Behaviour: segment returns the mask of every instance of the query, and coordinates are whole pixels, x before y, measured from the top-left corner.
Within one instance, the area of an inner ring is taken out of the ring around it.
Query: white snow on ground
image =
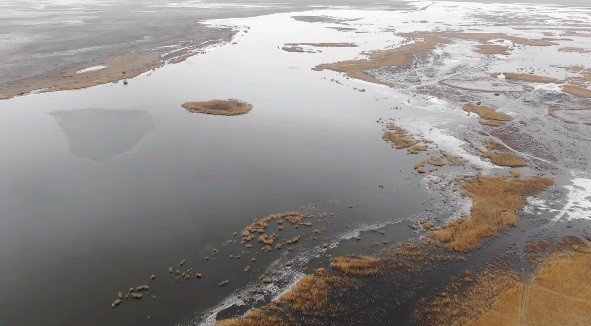
[[[591,220],[591,180],[588,174],[577,172],[573,172],[574,178],[571,185],[563,186],[568,191],[566,199],[566,203],[560,212],[556,215],[555,220],[566,219],[568,220],[581,219]]]
[[[107,66],[103,65],[97,65],[99,66],[94,66],[83,69],[76,72],[78,74],[80,74],[88,72],[96,71],[101,70],[107,68]]]

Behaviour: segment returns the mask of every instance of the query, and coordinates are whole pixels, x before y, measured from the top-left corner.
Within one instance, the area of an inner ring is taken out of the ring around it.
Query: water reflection
[[[56,120],[67,140],[71,153],[76,156],[98,161],[132,150],[139,142],[142,137],[154,129],[153,117],[147,112],[139,110],[114,110],[98,108],[86,108],[73,111],[57,111],[50,113]]]

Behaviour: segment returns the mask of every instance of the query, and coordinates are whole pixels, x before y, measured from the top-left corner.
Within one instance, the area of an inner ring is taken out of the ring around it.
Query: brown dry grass
[[[331,275],[326,269],[320,268],[313,274],[305,276],[296,283],[292,289],[277,300],[278,302],[286,304],[291,310],[305,315],[326,316],[334,315],[343,309],[342,307],[332,304],[330,300],[330,296],[333,291],[343,291],[355,287],[355,282],[348,278]]]
[[[481,45],[477,45],[474,49],[473,51],[478,53],[490,55],[494,54],[505,55],[509,55],[510,53],[508,47],[502,45],[492,44],[483,44]]]
[[[471,321],[481,316],[483,310],[491,309],[498,302],[499,293],[511,293],[504,298],[506,302],[511,302],[520,295],[519,283],[517,277],[514,273],[501,273],[486,271],[480,275],[474,276],[470,273],[465,274],[463,279],[450,283],[445,289],[429,302],[420,301],[420,306],[414,313],[415,319],[429,325],[496,325],[494,316],[486,317],[481,320],[479,320],[480,324],[475,324]],[[516,315],[515,309],[511,309],[511,305],[507,306],[502,303],[497,305],[500,310],[507,310],[507,314],[512,316]],[[463,283],[464,280],[473,285],[466,289]],[[506,325],[508,324],[501,323],[497,325]]]
[[[541,192],[553,183],[553,179],[544,178],[536,178],[520,180],[515,178],[511,179],[503,177],[479,177],[475,180],[462,182],[463,194],[472,198],[473,202],[469,218],[457,218],[442,228],[431,233],[433,239],[447,249],[460,252],[468,252],[480,248],[486,239],[497,235],[500,231],[516,226],[519,222],[518,214],[526,204],[525,197]]]
[[[338,257],[332,260],[331,265],[334,269],[346,274],[356,276],[368,276],[378,274],[381,270],[381,264],[379,260],[375,258],[368,256],[358,256],[354,257]]]
[[[506,80],[511,80],[527,82],[536,83],[559,83],[560,80],[550,77],[540,76],[531,74],[519,73],[515,73],[505,72],[501,74],[503,74]],[[501,73],[494,73],[490,75],[496,79]]]
[[[493,109],[483,106],[466,105],[463,109],[468,112],[471,112],[476,114],[480,117],[489,121],[493,121],[496,124],[501,124],[508,121],[512,120],[511,116],[498,112]]]
[[[292,325],[296,322],[292,317],[287,314],[280,307],[273,305],[253,310],[247,313],[244,317],[221,320],[216,323],[216,326],[285,326]]]
[[[492,163],[499,166],[514,167],[522,167],[527,166],[527,162],[525,160],[514,154],[500,150],[502,147],[501,145],[492,141],[487,142],[487,150],[479,154],[484,158],[490,159]]]
[[[190,112],[207,114],[214,115],[218,115],[233,116],[245,114],[249,112],[253,107],[251,104],[234,99],[230,99],[226,100],[214,100],[199,102],[186,102],[181,106]]]
[[[579,97],[584,98],[591,98],[591,90],[581,87],[570,85],[563,85],[562,88],[563,92]]]
[[[431,324],[462,325],[551,325],[555,326],[574,325],[591,325],[591,245],[586,245],[577,249],[548,256],[545,261],[535,272],[531,280],[527,282],[519,281],[514,271],[498,272],[485,272],[474,280],[466,290],[458,281],[448,285],[445,290],[428,303],[423,302],[414,314],[415,318]]]

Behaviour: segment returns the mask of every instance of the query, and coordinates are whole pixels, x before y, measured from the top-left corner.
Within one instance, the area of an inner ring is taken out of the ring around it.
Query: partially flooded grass
[[[413,154],[417,154],[428,149],[427,145],[422,143],[418,140],[413,138],[406,130],[397,126],[393,124],[388,124],[387,129],[384,133],[382,138],[386,141],[391,143],[396,149],[407,149],[408,153]]]
[[[348,275],[359,276],[368,276],[378,274],[381,270],[381,264],[379,260],[370,256],[357,256],[353,257],[337,257],[331,262],[331,266],[335,269],[343,273]]]
[[[429,52],[433,50],[440,44],[447,41],[438,36],[431,35],[428,33],[413,33],[408,35],[417,40],[416,42],[396,48],[392,49],[374,51],[368,54],[368,59],[350,60],[318,65],[312,69],[316,71],[330,70],[344,74],[351,78],[357,79],[373,83],[394,86],[390,83],[382,81],[368,74],[367,70],[393,66],[405,68],[410,67],[416,54]]]
[[[453,220],[447,225],[430,233],[433,239],[447,249],[460,252],[467,252],[480,248],[486,239],[497,235],[503,230],[516,226],[519,222],[518,214],[524,207],[526,203],[525,198],[540,192],[553,184],[553,180],[546,178],[516,179],[518,178],[509,179],[505,177],[481,177],[474,180],[462,182],[462,194],[471,198],[473,202],[469,217],[461,217]]]
[[[509,152],[503,151],[501,150],[502,146],[494,141],[488,141],[487,144],[486,150],[480,153],[481,157],[490,159],[492,163],[498,166],[513,167],[522,167],[527,166],[527,162],[525,160],[518,156]]]
[[[523,275],[514,270],[486,270],[480,274],[468,273],[445,287],[445,289],[429,301],[422,299],[414,314],[415,319],[425,324],[472,325],[591,325],[591,245],[586,244],[547,256],[528,281],[522,281]]]

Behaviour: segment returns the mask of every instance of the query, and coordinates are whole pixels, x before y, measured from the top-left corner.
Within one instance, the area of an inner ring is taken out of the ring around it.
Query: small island
[[[242,115],[247,113],[254,107],[250,104],[236,99],[230,99],[226,100],[213,100],[198,102],[186,102],[181,106],[190,112],[207,114],[214,115],[220,115],[231,116]]]

